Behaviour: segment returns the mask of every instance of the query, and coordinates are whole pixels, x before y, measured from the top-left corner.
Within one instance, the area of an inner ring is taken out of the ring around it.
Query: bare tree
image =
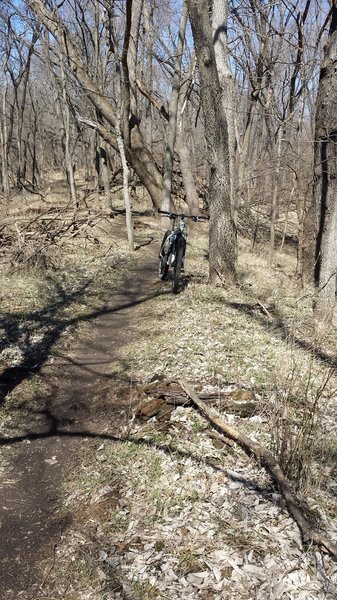
[[[71,135],[70,131],[71,125],[71,121],[70,110],[67,92],[67,85],[65,73],[65,49],[62,45],[60,48],[59,62],[60,68],[60,79],[61,93],[60,97],[61,103],[61,109],[63,120],[63,140],[65,159],[65,164],[68,181],[73,207],[73,217],[75,221],[79,204],[78,203],[75,181],[73,159],[71,149]]]
[[[72,35],[55,10],[51,11],[47,10],[42,0],[27,0],[27,3],[54,38],[56,43],[60,44],[60,39],[64,40],[67,51],[67,61],[68,67],[80,85],[84,93],[96,109],[108,123],[108,127],[103,123],[90,121],[92,125],[105,141],[118,150],[118,144],[115,132],[118,119],[118,115],[114,106],[100,90],[83,62]],[[162,186],[162,176],[154,160],[145,143],[139,125],[139,120],[137,116],[131,114],[127,124],[124,118],[121,129],[124,141],[126,157],[147,189],[155,206],[160,206],[159,198]],[[124,116],[130,108],[126,95],[124,99]]]
[[[199,196],[195,182],[195,169],[190,149],[188,145],[188,137],[187,128],[185,124],[185,116],[189,98],[194,88],[196,64],[195,55],[193,55],[190,63],[190,67],[185,82],[185,86],[181,86],[179,98],[178,111],[177,135],[176,142],[176,149],[178,154],[187,202],[190,214],[199,214]]]
[[[335,66],[337,61],[337,0],[333,0],[329,36],[325,47],[324,58],[321,66],[316,116],[315,139],[315,177],[313,189],[316,232],[315,273],[315,280],[318,287],[318,296],[315,308],[315,313],[318,318],[330,322],[335,304],[336,288],[337,256],[337,246],[336,242],[337,232],[337,79]]]
[[[169,106],[169,122],[167,128],[164,161],[163,188],[163,192],[162,209],[167,211],[170,209],[173,165],[173,157],[177,128],[177,116],[181,74],[181,67],[187,19],[187,6],[184,0],[178,36],[178,41],[176,51],[176,56],[174,64],[174,73],[172,83],[172,88]]]
[[[236,144],[235,137],[234,106],[234,101],[233,80],[231,70],[228,61],[227,15],[228,12],[227,3],[222,0],[213,0],[212,16],[213,38],[217,70],[219,77],[219,82],[221,87],[223,108],[226,115],[228,131],[228,140],[229,156],[231,191],[231,200],[233,208],[233,213],[236,217],[237,206],[235,199],[235,181],[236,177],[235,168],[235,148]]]
[[[227,123],[222,102],[222,93],[217,70],[213,42],[212,29],[207,5],[196,0],[187,0],[199,71],[201,91],[201,100],[205,125],[205,132],[209,161],[209,199],[210,221],[209,258],[209,276],[211,284],[219,281],[234,282],[236,275],[236,231],[231,203],[230,182],[230,176]]]
[[[2,179],[2,188],[5,201],[8,200],[10,191],[9,178],[8,151],[8,136],[7,113],[8,82],[8,74],[7,70],[9,55],[7,51],[3,59],[1,70],[1,78],[2,82],[1,91],[1,106],[0,129],[1,155],[1,163],[2,167],[1,171]]]

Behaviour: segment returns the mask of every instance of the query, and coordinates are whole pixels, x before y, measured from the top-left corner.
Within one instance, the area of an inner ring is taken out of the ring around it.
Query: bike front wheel
[[[169,267],[168,258],[169,258],[169,254],[167,250],[165,247],[167,239],[171,233],[171,231],[167,230],[164,235],[161,245],[159,257],[159,277],[162,281],[163,280],[167,279]]]
[[[178,238],[176,242],[176,253],[172,279],[172,289],[173,293],[177,293],[179,289],[181,271],[182,267],[184,250],[184,241],[182,238]]]

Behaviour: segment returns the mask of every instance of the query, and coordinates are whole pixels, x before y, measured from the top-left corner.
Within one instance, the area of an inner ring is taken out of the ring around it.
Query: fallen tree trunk
[[[278,462],[272,453],[266,448],[253,441],[249,437],[235,429],[219,417],[215,411],[199,398],[192,387],[188,385],[186,381],[181,380],[180,384],[182,388],[193,402],[214,426],[225,436],[237,443],[249,456],[253,456],[257,461],[261,465],[266,469],[277,484],[280,492],[285,500],[290,514],[297,524],[301,532],[302,537],[304,544],[314,544],[330,554],[333,559],[337,562],[337,547],[331,542],[320,532],[313,528],[300,507],[300,503],[293,492]]]
[[[219,394],[202,394],[198,397],[208,404],[213,404],[220,410],[234,414],[244,418],[251,417],[259,413],[259,409],[255,401],[236,401],[232,399],[230,395],[225,395],[219,399]],[[158,390],[156,394],[157,401],[164,400],[167,405],[180,406],[188,406],[193,404],[190,399],[185,396],[187,395],[181,395],[164,391]]]

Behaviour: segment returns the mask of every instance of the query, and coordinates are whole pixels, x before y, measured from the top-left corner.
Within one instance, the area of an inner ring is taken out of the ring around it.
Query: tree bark
[[[203,111],[205,126],[205,133],[209,164],[209,200],[210,222],[209,253],[209,277],[210,283],[224,282],[233,283],[236,277],[236,229],[232,212],[230,186],[230,175],[227,124],[222,104],[222,94],[217,71],[212,36],[212,32],[207,3],[201,3],[196,0],[187,0],[196,53],[199,69],[201,89],[201,103]]]
[[[191,158],[190,151],[183,136],[183,132],[178,132],[176,142],[176,147],[179,157],[180,164],[185,193],[186,193],[186,200],[190,214],[195,215],[199,214],[199,198],[195,184],[193,169]]]
[[[317,225],[316,236],[315,269],[315,281],[318,288],[318,295],[315,307],[315,316],[320,320],[331,322],[335,304],[337,260],[337,245],[336,241],[337,231],[337,78],[335,66],[337,62],[337,0],[333,0],[331,23],[328,40],[325,47],[324,59],[321,66],[319,88],[317,102],[315,132],[315,170],[313,192],[313,202]]]
[[[184,125],[184,117],[187,105],[188,99],[194,87],[195,80],[196,60],[194,55],[191,59],[190,70],[188,77],[188,89],[184,93],[181,87],[179,98],[178,107],[178,114],[176,144],[176,148],[179,158],[186,199],[190,215],[195,215],[199,214],[199,197],[195,183],[195,170],[187,139],[188,135]]]
[[[61,45],[61,49],[59,57],[60,64],[60,68],[62,99],[62,112],[63,116],[64,138],[65,164],[68,181],[73,207],[73,217],[75,221],[79,205],[77,195],[75,182],[74,171],[72,156],[70,145],[71,142],[70,137],[70,112],[67,95],[66,82],[64,63],[65,58],[64,53],[64,49]]]
[[[148,89],[152,91],[153,85],[153,60],[154,38],[154,28],[153,19],[154,5],[153,0],[144,0],[144,12],[143,16],[144,20],[144,31],[146,43],[145,56],[145,71],[143,74],[143,78]],[[150,100],[145,108],[145,115],[144,119],[145,123],[145,128],[144,135],[149,149],[152,150],[153,140],[153,130],[152,107],[151,101]]]
[[[0,125],[1,158],[2,172],[1,170],[2,180],[2,184],[4,199],[6,201],[8,200],[10,191],[8,167],[8,141],[7,118],[6,114],[7,112],[7,97],[8,91],[7,68],[7,63],[8,57],[6,57],[2,67],[2,80],[1,107],[2,117]]]
[[[118,123],[117,125],[117,141],[119,149],[122,164],[123,176],[123,189],[124,203],[126,214],[126,222],[127,234],[130,252],[134,250],[133,229],[130,197],[129,190],[129,171],[125,153],[124,142]]]
[[[130,31],[130,36],[127,56],[129,80],[130,98],[130,110],[132,115],[137,115],[138,111],[137,92],[136,82],[137,76],[137,67],[138,63],[137,58],[137,54],[141,20],[143,9],[144,0],[132,0]]]
[[[227,119],[230,175],[231,195],[231,199],[233,214],[236,221],[236,208],[234,192],[235,184],[235,149],[234,104],[234,94],[232,73],[228,63],[227,20],[228,12],[227,3],[222,0],[213,0],[212,20],[214,49],[218,75],[221,88],[223,108]]]
[[[275,247],[275,225],[277,216],[278,208],[278,197],[280,178],[281,161],[282,147],[282,138],[283,128],[279,127],[277,134],[276,144],[277,152],[276,161],[276,165],[274,177],[274,182],[270,218],[270,257],[273,258]]]
[[[110,185],[110,172],[109,167],[107,150],[107,146],[104,141],[101,141],[99,149],[100,163],[100,171],[102,178],[104,188],[105,198],[105,207],[107,212],[111,212],[112,208],[112,201]]]

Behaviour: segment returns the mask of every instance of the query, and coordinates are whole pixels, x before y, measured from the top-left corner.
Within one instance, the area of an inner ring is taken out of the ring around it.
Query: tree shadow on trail
[[[0,437],[0,448],[3,446],[11,446],[23,442],[30,442],[46,440],[54,437],[61,438],[67,438],[103,441],[132,444],[139,446],[145,446],[159,451],[171,457],[176,456],[183,459],[190,459],[197,464],[202,465],[209,466],[216,471],[220,471],[231,480],[246,487],[265,497],[274,491],[272,485],[268,486],[260,486],[258,483],[232,471],[228,471],[219,464],[215,464],[213,460],[209,460],[203,456],[197,456],[191,451],[179,449],[172,444],[159,443],[146,437],[145,438],[139,437],[135,438],[131,435],[127,435],[123,436],[100,432],[96,432],[88,430],[74,431],[62,429],[62,421],[58,416],[54,415],[48,407],[40,412],[44,414],[45,420],[49,422],[49,426],[46,431],[30,432],[6,438]]]
[[[337,369],[337,356],[333,354],[333,356],[323,349],[317,346],[314,342],[309,339],[300,337],[292,332],[290,327],[281,319],[280,315],[276,314],[273,320],[264,315],[262,311],[262,307],[256,304],[233,302],[226,302],[226,305],[231,308],[247,315],[252,319],[258,322],[269,332],[277,333],[281,338],[282,340],[293,343],[298,348],[310,352],[315,359],[332,369]]]
[[[110,306],[105,304],[101,307],[82,314],[68,315],[64,310],[72,307],[79,312],[73,305],[91,294],[90,287],[93,281],[87,278],[74,290],[68,291],[59,284],[55,285],[53,300],[44,308],[33,311],[3,314],[0,320],[0,328],[5,333],[0,341],[0,352],[14,346],[20,357],[15,366],[8,366],[0,375],[0,407],[4,402],[6,398],[22,381],[39,372],[50,355],[52,349],[66,330],[79,324],[91,322],[105,315],[111,315],[143,303],[167,292],[160,289],[156,289],[141,296],[135,290],[129,289],[122,294],[116,306]]]

